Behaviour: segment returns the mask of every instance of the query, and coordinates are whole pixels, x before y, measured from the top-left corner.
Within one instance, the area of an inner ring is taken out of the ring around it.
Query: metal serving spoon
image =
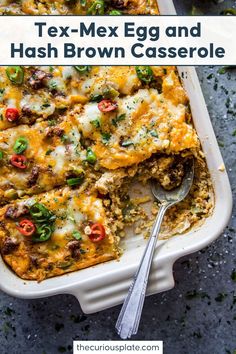
[[[154,196],[161,204],[159,212],[153,226],[150,237],[138,269],[135,275],[123,305],[116,324],[116,330],[122,339],[130,338],[133,335],[137,333],[142,312],[151,265],[161,225],[164,215],[168,208],[181,201],[186,197],[190,190],[193,181],[194,173],[194,160],[192,159],[185,164],[185,175],[181,184],[178,188],[170,191],[164,190],[160,185],[153,181],[151,184],[151,189]]]

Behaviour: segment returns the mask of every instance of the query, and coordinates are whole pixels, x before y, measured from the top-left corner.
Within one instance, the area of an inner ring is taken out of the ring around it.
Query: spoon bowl
[[[154,197],[156,199],[161,203],[171,203],[172,205],[177,203],[183,200],[188,194],[192,185],[193,180],[194,176],[194,159],[191,159],[187,160],[184,166],[185,174],[181,184],[176,188],[169,190],[164,189],[161,185],[154,180],[151,181],[151,190]]]

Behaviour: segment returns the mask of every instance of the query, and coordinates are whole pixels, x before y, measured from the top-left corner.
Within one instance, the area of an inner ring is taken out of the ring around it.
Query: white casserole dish
[[[192,253],[205,247],[217,238],[225,228],[231,215],[232,205],[232,197],[230,185],[226,171],[220,171],[218,167],[222,167],[223,162],[207,110],[196,73],[194,68],[189,68],[179,67],[180,77],[183,72],[183,83],[190,99],[191,108],[195,127],[202,144],[203,150],[206,156],[208,166],[214,186],[215,200],[215,206],[213,214],[200,227],[181,236],[174,237],[164,243],[159,241],[153,262],[152,270],[149,283],[148,294],[165,291],[174,287],[174,281],[172,269],[175,261],[182,256]],[[138,265],[146,243],[142,236],[138,237],[130,235],[125,241],[125,252],[119,261],[112,261],[65,275],[46,280],[40,283],[33,281],[26,281],[19,278],[8,268],[0,257],[0,267],[1,271],[0,284],[0,289],[13,296],[23,298],[37,298],[66,293],[72,294],[77,297],[84,312],[91,313],[120,304],[124,299],[134,273]],[[161,14],[176,14],[171,0],[159,0],[159,7]]]

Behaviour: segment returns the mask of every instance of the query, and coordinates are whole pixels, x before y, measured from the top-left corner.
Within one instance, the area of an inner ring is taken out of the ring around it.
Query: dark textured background
[[[221,237],[209,247],[200,252],[179,260],[174,267],[174,273],[176,285],[173,290],[147,298],[145,304],[139,332],[135,339],[144,340],[164,340],[165,354],[236,354],[236,275],[235,271],[236,267],[235,217],[233,216],[230,224]],[[87,316],[83,315],[76,299],[72,296],[66,295],[53,297],[41,300],[22,300],[13,298],[0,292],[0,353],[52,354],[57,353],[71,353],[73,339],[109,340],[118,338],[114,330],[114,325],[120,310],[120,306],[92,315]],[[218,141],[227,166],[232,185],[234,196],[236,184],[235,177],[236,168],[235,164],[236,144],[236,70],[228,68],[224,74],[218,72],[219,67],[200,67],[198,72],[204,94]],[[176,6],[179,14],[190,14],[193,5],[204,14],[218,14],[227,7],[236,7],[236,1],[219,1],[203,0],[199,1],[175,0]]]

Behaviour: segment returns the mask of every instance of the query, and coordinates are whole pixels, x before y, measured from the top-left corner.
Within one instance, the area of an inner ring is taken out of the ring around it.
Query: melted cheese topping
[[[92,67],[87,73],[81,74],[73,67],[24,67],[24,80],[22,85],[14,85],[9,79],[6,74],[6,67],[0,67],[0,112],[1,116],[0,123],[0,131],[20,124],[32,124],[37,120],[48,119],[59,113],[63,109],[72,107],[76,104],[85,104],[93,97],[97,95],[104,95],[104,93],[111,91],[117,96],[131,94],[141,87],[141,83],[138,78],[134,67]],[[17,108],[20,114],[20,118],[14,122],[8,122],[6,115],[6,110],[13,107]]]
[[[169,83],[166,99],[166,91],[163,91],[160,95],[156,89],[143,89],[138,91],[135,95],[117,100],[119,108],[111,113],[102,113],[95,102],[85,105],[82,113],[77,117],[84,136],[89,138],[94,141],[93,149],[101,165],[108,169],[115,169],[128,166],[139,163],[150,157],[153,153],[164,152],[168,154],[173,153],[177,153],[186,149],[194,149],[199,147],[199,142],[195,131],[192,125],[186,121],[186,116],[185,95],[181,103],[180,95],[169,94],[170,91],[176,89],[176,83],[173,82],[172,88]],[[99,129],[92,123],[95,121],[99,121]],[[104,142],[103,137],[105,132],[109,138]],[[179,86],[177,92],[183,89]]]
[[[86,162],[86,151],[88,143],[83,147],[80,140],[89,139],[89,144],[97,158],[97,171],[101,167],[112,170],[137,164],[147,159],[155,153],[160,152],[168,154],[175,154],[185,150],[195,149],[199,147],[199,142],[195,131],[192,125],[188,120],[188,100],[177,75],[174,67],[161,68],[157,67],[152,67],[158,89],[152,88],[140,89],[142,83],[138,78],[134,67],[96,67],[80,79],[74,68],[68,67],[63,68],[57,67],[52,70],[48,68],[28,69],[26,76],[30,82],[29,73],[33,74],[31,84],[36,85],[38,76],[50,79],[45,83],[49,88],[52,81],[57,83],[55,87],[60,86],[60,90],[65,90],[66,82],[60,84],[63,77],[67,80],[73,71],[76,75],[71,80],[71,87],[82,95],[102,95],[108,87],[111,93],[118,92],[119,96],[137,89],[136,94],[115,98],[118,107],[115,111],[103,113],[99,110],[97,102],[86,103],[82,105],[75,102],[72,108],[67,110],[65,115],[51,116],[59,100],[47,104],[50,99],[45,100],[45,95],[51,94],[43,89],[43,93],[23,95],[22,90],[19,86],[10,85],[10,96],[16,107],[28,107],[34,116],[38,115],[43,121],[30,125],[20,125],[14,128],[4,130],[0,137],[0,150],[3,156],[0,162],[0,195],[2,203],[25,194],[29,195],[46,191],[66,183],[67,178],[74,175],[79,170],[89,177],[90,171]],[[23,169],[17,168],[10,163],[16,141],[21,137],[26,138],[28,145],[27,149],[23,153],[27,160],[27,168]],[[70,100],[67,95],[63,100]],[[16,97],[21,99],[17,102]]]
[[[11,220],[4,218],[7,207],[2,208],[2,220],[0,232],[0,247],[14,247],[7,245],[9,231],[15,248],[8,254],[4,254],[4,258],[17,274],[24,278],[38,280],[82,268],[117,257],[117,251],[103,204],[91,191],[96,190],[109,192],[108,184],[116,184],[127,175],[126,167],[131,167],[135,172],[135,166],[157,153],[173,156],[184,151],[192,153],[200,147],[196,132],[192,126],[187,97],[178,77],[175,67],[152,67],[153,79],[150,85],[143,83],[137,75],[135,67],[92,67],[86,74],[81,74],[73,67],[26,67],[23,85],[13,85],[7,77],[5,68],[0,68],[0,110],[1,114],[0,127],[2,131],[0,137],[0,199],[2,204],[25,195],[35,195],[32,199],[24,200],[23,204],[29,205],[36,201],[40,201],[57,216],[53,233],[49,241],[36,244],[22,236],[17,229],[17,224],[22,217]],[[11,159],[16,141],[23,137],[27,142],[27,148],[22,153],[27,160],[27,166],[24,170],[11,165]],[[87,235],[91,222],[101,223],[106,229],[107,238],[97,244],[92,243]],[[81,190],[86,192],[78,194],[78,190],[66,188],[57,191],[52,188],[65,185],[68,179],[77,177],[78,173],[83,176]],[[82,254],[76,259],[73,249],[74,245],[70,249],[69,242],[74,241],[73,232],[77,230],[82,233]],[[106,113],[100,112],[98,100],[112,98],[117,104],[117,109]],[[21,117],[15,122],[8,122],[6,115],[7,108],[18,108]],[[95,160],[91,163],[87,158],[88,148],[95,154]],[[51,191],[43,195],[38,193]]]
[[[28,279],[34,279],[41,280],[45,278],[82,268],[117,257],[118,253],[116,249],[115,241],[110,229],[109,224],[101,199],[99,199],[93,194],[90,195],[71,191],[68,187],[60,190],[49,192],[36,198],[32,198],[10,205],[19,208],[28,207],[36,202],[41,203],[56,215],[55,228],[52,236],[48,242],[34,243],[20,233],[17,228],[17,222],[10,219],[6,219],[4,215],[8,207],[1,209],[0,214],[0,221],[2,222],[0,228],[0,242],[3,241],[3,236],[6,232],[10,232],[12,238],[17,245],[17,249],[14,255],[6,255],[5,260],[19,276]],[[93,243],[85,232],[86,228],[88,228],[95,223],[102,223],[105,229],[106,237],[98,243]],[[79,232],[81,236],[79,243],[78,253],[75,258],[73,253],[72,242],[77,240],[73,236],[73,232]],[[19,257],[23,253],[25,257]],[[33,264],[31,258],[34,257]],[[28,218],[27,214],[24,218]]]
[[[66,183],[66,177],[73,173],[73,171],[83,170],[81,155],[80,133],[73,116],[69,114],[63,118],[62,121],[56,125],[50,126],[48,122],[41,122],[29,127],[28,125],[23,125],[3,131],[0,136],[0,150],[3,154],[3,158],[0,163],[0,195],[3,201],[12,200],[12,190],[15,190],[15,194],[19,196],[26,194],[40,193],[45,190],[49,190],[55,187]],[[10,162],[11,156],[15,154],[14,145],[19,137],[26,139],[28,146],[23,154],[27,159],[27,169],[22,169],[12,166]],[[38,175],[33,184],[31,179],[36,167],[38,171]]]

